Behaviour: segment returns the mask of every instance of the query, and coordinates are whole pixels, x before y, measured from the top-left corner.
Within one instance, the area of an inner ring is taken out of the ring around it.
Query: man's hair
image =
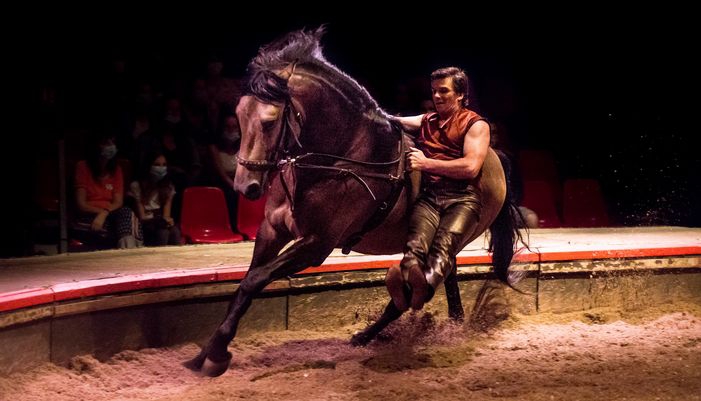
[[[455,67],[446,67],[435,70],[431,74],[431,81],[451,77],[452,79],[454,90],[458,95],[463,95],[462,104],[463,107],[467,107],[469,103],[469,98],[468,94],[469,90],[468,82],[468,78],[466,74],[462,69]]]

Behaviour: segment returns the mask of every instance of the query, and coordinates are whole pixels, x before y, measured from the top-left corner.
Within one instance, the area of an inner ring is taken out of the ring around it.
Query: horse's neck
[[[306,122],[302,140],[312,152],[327,153],[362,160],[369,160],[385,156],[385,149],[398,143],[398,137],[392,130],[387,118],[364,88],[338,70],[326,65],[306,64],[297,67],[295,75],[290,81],[291,91],[297,93],[303,106]]]
[[[305,107],[306,120],[300,140],[303,146],[302,154],[310,152],[331,154],[357,160],[368,161],[386,161],[391,157],[396,157],[399,135],[394,132],[386,119],[373,110],[361,112],[356,110],[341,102],[339,98],[330,99],[327,94],[327,99],[323,99]]]

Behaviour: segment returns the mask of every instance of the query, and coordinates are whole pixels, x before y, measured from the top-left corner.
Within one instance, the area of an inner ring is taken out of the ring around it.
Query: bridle
[[[394,187],[398,183],[403,181],[405,145],[400,131],[399,136],[399,148],[398,157],[394,160],[386,162],[370,162],[352,159],[336,155],[311,152],[293,156],[289,146],[291,141],[289,137],[294,138],[295,143],[299,149],[304,149],[299,139],[303,125],[301,114],[296,110],[291,98],[289,97],[285,102],[282,115],[283,119],[274,152],[271,155],[270,159],[244,159],[237,155],[237,162],[242,166],[253,171],[283,170],[291,168],[294,174],[295,169],[324,170],[337,173],[339,177],[352,177],[360,183],[376,202],[377,198],[363,177],[381,179],[390,181]],[[317,164],[306,162],[308,158],[315,158],[328,159],[336,161],[342,161],[352,164],[374,168],[386,167],[397,165],[396,174],[359,171],[349,168],[338,167],[331,165]],[[288,199],[294,211],[294,201],[283,174],[279,174]],[[290,121],[291,112],[300,128],[298,135],[294,133]],[[295,62],[287,80],[294,74],[296,64]]]
[[[263,171],[280,168],[283,161],[289,157],[290,151],[287,144],[288,140],[287,138],[292,131],[289,120],[289,116],[292,108],[291,101],[287,100],[285,104],[282,116],[283,121],[280,130],[274,152],[269,160],[263,159],[244,159],[237,155],[237,163],[253,171]],[[299,112],[295,112],[295,117],[301,128],[301,116]],[[302,148],[298,138],[292,134],[298,146]],[[285,155],[283,159],[278,155]]]

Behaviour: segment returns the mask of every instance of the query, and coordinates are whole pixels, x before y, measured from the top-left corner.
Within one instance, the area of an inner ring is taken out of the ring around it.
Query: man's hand
[[[174,226],[174,219],[172,217],[168,216],[169,217],[163,217],[163,218],[166,223],[168,227],[170,227]]]
[[[414,170],[421,171],[425,169],[430,161],[430,159],[426,158],[422,151],[414,147],[410,147],[410,149],[407,153],[407,169],[410,171]]]

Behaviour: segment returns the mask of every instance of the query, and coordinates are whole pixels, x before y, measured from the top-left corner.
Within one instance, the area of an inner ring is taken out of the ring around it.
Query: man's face
[[[448,77],[446,78],[439,79],[431,81],[432,94],[432,98],[436,108],[436,110],[441,116],[446,117],[460,109],[461,103],[464,95],[458,95],[454,90],[452,79],[452,77]]]

